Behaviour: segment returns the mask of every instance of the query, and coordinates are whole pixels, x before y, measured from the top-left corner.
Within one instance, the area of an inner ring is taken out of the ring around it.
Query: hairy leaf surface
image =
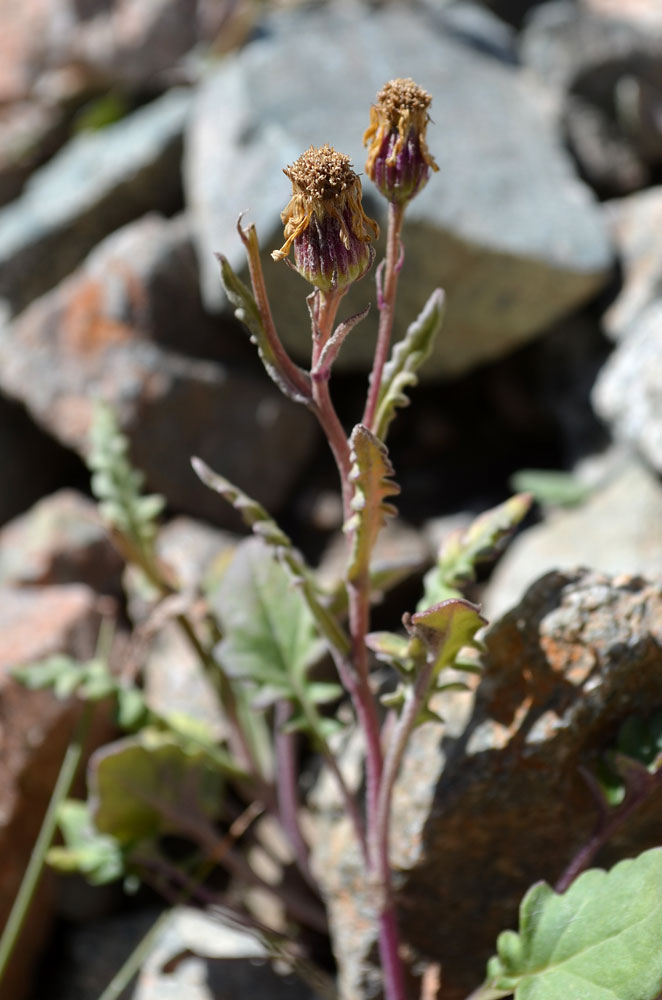
[[[374,426],[374,432],[379,439],[385,440],[390,425],[397,409],[409,405],[409,400],[404,390],[415,386],[418,381],[418,370],[429,356],[443,321],[444,305],[444,294],[441,289],[436,289],[431,295],[418,317],[408,328],[404,338],[394,345],[391,358],[384,367],[383,377],[378,398]]]
[[[416,609],[421,611],[433,604],[451,597],[460,596],[459,588],[475,579],[476,567],[480,563],[496,557],[502,549],[510,536],[529,510],[532,497],[528,494],[519,494],[477,517],[467,529],[455,531],[446,539],[441,547],[437,563],[424,577],[424,593]]]
[[[581,874],[564,894],[556,894],[546,883],[538,883],[529,890],[521,903],[519,932],[506,931],[498,937],[496,956],[489,961],[486,986],[477,996],[487,998],[514,995],[517,1000],[655,1000],[662,986],[662,848],[654,848],[635,858],[620,862],[609,872],[593,869]]]
[[[354,493],[351,505],[354,512],[343,529],[352,535],[352,549],[347,572],[348,581],[354,581],[369,576],[370,557],[377,537],[387,518],[395,514],[396,510],[385,498],[399,494],[399,486],[392,480],[393,470],[385,445],[363,424],[357,424],[350,438],[352,468],[349,476],[354,488]]]
[[[474,644],[476,632],[487,622],[480,614],[478,607],[463,599],[446,600],[412,616],[405,616],[404,623],[413,640],[410,644],[410,654],[416,660],[418,644],[425,649],[427,657],[432,657],[434,662],[433,678],[437,678],[444,669],[456,665],[456,659],[461,649]]]

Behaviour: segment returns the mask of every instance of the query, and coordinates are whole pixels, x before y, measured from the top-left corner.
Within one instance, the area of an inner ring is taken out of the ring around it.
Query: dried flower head
[[[387,82],[377,96],[376,102],[370,109],[370,124],[364,135],[364,145],[370,144],[365,171],[388,201],[404,204],[419,192],[428,180],[430,169],[437,171],[438,167],[428,150],[425,136],[429,119],[428,111],[432,97],[409,78],[399,79]]]
[[[364,276],[372,264],[375,253],[369,243],[379,235],[378,224],[367,217],[363,209],[361,183],[347,156],[336,151],[329,144],[317,149],[312,146],[283,171],[291,181],[293,190],[292,198],[281,215],[284,226],[285,243],[280,249],[272,252],[274,260],[282,260],[288,256],[290,249],[294,247],[294,265],[301,275],[317,288],[327,291],[345,287]]]

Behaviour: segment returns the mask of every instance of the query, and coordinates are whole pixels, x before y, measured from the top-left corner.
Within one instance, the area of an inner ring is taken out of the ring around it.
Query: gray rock
[[[572,90],[588,74],[599,71],[606,72],[618,61],[629,65],[646,57],[653,61],[659,54],[662,32],[648,30],[621,17],[606,17],[593,5],[571,0],[551,0],[532,12],[522,33],[520,49],[523,62],[551,86],[566,92]]]
[[[5,205],[19,194],[30,173],[54,152],[65,138],[66,129],[61,109],[31,101],[22,101],[0,109],[0,206]]]
[[[215,735],[224,735],[223,719],[218,697],[212,683],[205,675],[199,660],[175,623],[170,620],[157,630],[150,644],[142,668],[146,698],[151,708],[164,716],[184,714],[205,723]],[[239,537],[185,517],[179,517],[166,524],[159,533],[157,540],[157,551],[160,558],[175,576],[182,591],[191,595],[191,611],[194,617],[196,606],[201,594],[212,588],[228,564]]]
[[[617,347],[600,373],[592,394],[593,405],[597,414],[610,425],[616,437],[635,446],[657,471],[662,473],[662,299],[658,299],[634,323],[625,340]]]
[[[77,583],[85,583],[98,592],[115,594],[121,592],[121,573],[123,562],[111,543],[98,515],[95,504],[83,495],[71,490],[64,489],[41,500],[24,514],[4,526],[0,532],[0,585],[35,585]]]
[[[645,24],[635,18],[607,16],[600,6],[556,0],[539,7],[529,19],[522,36],[521,53],[523,62],[559,93],[563,107],[563,126],[572,150],[581,164],[584,173],[598,190],[614,193],[625,193],[647,184],[653,167],[662,162],[662,138],[658,124],[662,103],[662,23]]]
[[[541,575],[554,569],[564,570],[575,565],[582,565],[608,574],[635,573],[650,577],[662,574],[662,484],[646,469],[631,460],[606,485],[602,484],[596,493],[578,509],[552,511],[545,520],[519,535],[510,545],[491,578],[482,598],[483,611],[490,620],[495,619],[520,600],[526,589]]]
[[[0,392],[0,467],[7,470],[0,496],[0,525],[22,513],[41,498],[66,484],[79,479],[81,472],[79,458],[55,441],[32,421],[21,405],[8,399]],[[3,320],[0,316],[0,330]]]
[[[88,265],[32,305],[12,323],[0,328],[0,386],[8,395],[21,400],[36,420],[65,445],[85,455],[94,401],[102,398],[114,407],[130,440],[133,460],[146,474],[150,488],[164,494],[171,505],[185,512],[234,525],[238,522],[231,508],[198,481],[189,464],[195,453],[274,511],[283,503],[315,441],[314,418],[281,395],[263,372],[234,371],[213,361],[193,360],[149,341],[150,315],[159,314],[154,306],[142,309],[140,270],[118,264],[114,246],[126,236],[114,236],[107,248],[97,250]]]
[[[634,577],[611,578],[582,570],[547,574],[528,591],[521,603],[488,630],[484,673],[473,706],[469,701],[444,703],[448,725],[426,724],[417,731],[406,755],[395,796],[392,853],[403,938],[413,958],[443,963],[444,1000],[460,1000],[483,980],[485,959],[494,952],[497,933],[516,924],[519,899],[535,880],[555,881],[595,827],[596,807],[577,768],[594,762],[596,750],[609,746],[620,723],[632,713],[647,714],[662,699],[662,586]],[[325,882],[344,998],[378,997],[373,907],[347,826],[321,820],[315,845],[316,868]],[[601,866],[658,844],[662,805],[657,797],[633,817],[596,861]]]
[[[16,312],[69,273],[98,241],[120,226],[151,209],[169,210],[175,205],[180,185],[180,161],[182,133],[191,98],[186,90],[173,90],[119,122],[99,131],[80,135],[69,142],[52,160],[33,175],[20,198],[0,211],[0,293]]]
[[[662,187],[658,187],[621,199],[617,199],[607,202],[604,207],[608,226],[621,261],[623,281],[620,291],[603,316],[603,326],[608,335],[615,340],[623,338],[653,301],[662,297]]]
[[[132,1000],[231,1000],[243,996],[267,997],[271,1000],[316,1000],[315,994],[292,975],[278,975],[269,964],[264,944],[259,939],[243,930],[225,925],[213,916],[182,906],[174,910],[143,967]]]
[[[438,25],[450,34],[478,51],[507,63],[516,64],[518,60],[516,33],[511,26],[492,13],[484,6],[471,0],[451,0],[447,2],[436,0],[423,0],[425,6]]]
[[[406,256],[396,328],[402,331],[435,285],[446,287],[449,303],[445,329],[426,374],[456,374],[509,351],[594,294],[604,283],[612,258],[605,231],[593,198],[576,176],[556,137],[537,88],[516,70],[477,53],[446,32],[394,8],[370,14],[345,8],[281,17],[270,32],[224,64],[201,88],[186,139],[185,183],[201,263],[204,299],[210,307],[220,308],[224,301],[212,252],[222,250],[237,267],[243,266],[243,250],[234,229],[238,213],[249,208],[264,250],[266,278],[282,337],[300,358],[309,356],[309,325],[304,300],[308,286],[295,274],[266,258],[266,252],[282,243],[279,214],[289,198],[290,186],[280,171],[310,145],[328,142],[351,155],[359,170],[364,159],[361,140],[377,90],[388,77],[411,74],[434,95],[429,142],[441,170],[409,208],[404,236]],[[339,363],[364,368],[372,355],[375,315],[367,325],[347,339]],[[344,309],[348,314],[375,295],[371,277],[356,286]],[[382,211],[370,190],[367,208],[374,214]]]

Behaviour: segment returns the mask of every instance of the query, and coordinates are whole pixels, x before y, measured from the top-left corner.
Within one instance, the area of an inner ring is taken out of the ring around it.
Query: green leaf
[[[530,493],[539,503],[561,506],[575,506],[584,502],[592,492],[591,488],[579,482],[569,473],[562,471],[558,471],[535,469],[525,469],[519,471],[512,476],[510,480],[511,487],[517,491]]]
[[[597,777],[607,802],[613,806],[617,806],[625,799],[627,790],[627,779],[634,777],[636,770],[635,764],[645,768],[651,774],[656,773],[662,765],[662,710],[657,710],[648,718],[638,715],[630,715],[621,723],[615,743],[598,762]]]
[[[409,326],[404,338],[394,346],[391,358],[384,367],[383,377],[377,403],[377,410],[373,426],[376,436],[381,440],[385,440],[389,426],[395,415],[396,409],[409,405],[409,400],[404,390],[416,385],[418,381],[417,371],[429,356],[442,324],[444,309],[444,292],[437,288],[431,295],[417,319]]]
[[[112,743],[95,752],[90,761],[88,782],[94,824],[99,832],[111,835],[122,845],[130,845],[138,841],[165,833],[186,834],[196,821],[211,820],[217,817],[221,808],[224,773],[210,753],[198,746],[180,741],[171,734],[145,729],[138,734]]]
[[[131,467],[128,457],[129,449],[128,440],[122,433],[117,419],[110,407],[100,403],[95,408],[91,427],[87,465],[92,473],[91,482],[92,491],[98,502],[100,512],[108,525],[127,537],[134,545],[142,549],[151,548],[157,529],[156,519],[166,503],[159,495],[142,495],[143,475]]]
[[[394,633],[384,631],[369,633],[366,637],[366,645],[375,652],[378,658],[386,662],[401,661],[407,661],[409,654],[409,648],[410,640],[404,636]]]
[[[320,590],[311,571],[287,535],[271,517],[261,504],[254,500],[226,479],[209,468],[201,459],[195,457],[191,460],[194,470],[204,484],[222,496],[240,513],[245,523],[252,528],[253,533],[271,547],[298,587],[321,632],[325,635],[332,645],[344,655],[348,655],[351,650],[350,640],[332,612],[322,603]]]
[[[58,821],[65,843],[64,847],[52,847],[48,852],[46,858],[48,864],[62,872],[68,873],[77,872],[85,876],[92,885],[101,885],[117,880],[125,873],[125,865],[123,853],[117,841],[111,836],[99,833],[93,826],[88,803],[72,800],[64,800],[58,810]]]
[[[124,118],[131,110],[129,105],[124,95],[115,91],[110,91],[86,103],[76,114],[72,124],[72,131],[76,133],[98,131]]]
[[[474,645],[476,632],[486,624],[486,620],[480,615],[478,607],[463,599],[457,598],[446,600],[421,612],[404,616],[403,621],[413,641],[410,644],[409,653],[415,660],[419,648],[425,649],[427,662],[433,661],[433,678],[437,678],[446,667],[457,666],[457,657],[463,647]]]
[[[226,258],[222,255],[218,255],[221,271],[221,279],[228,298],[233,307],[236,318],[248,328],[251,341],[257,348],[261,360],[269,376],[284,394],[296,402],[308,404],[311,398],[301,394],[284,372],[269,341],[257,303],[252,293],[236,274]],[[302,379],[307,379],[306,373],[300,368],[299,371]]]
[[[564,894],[557,894],[545,883],[535,884],[520,903],[520,932],[506,931],[497,940],[497,955],[488,962],[487,982],[477,997],[496,997],[514,994],[517,1000],[654,1000],[662,989],[662,848],[654,848],[635,858],[619,862],[609,873],[594,868],[580,875]]]
[[[142,691],[134,687],[119,686],[117,690],[117,720],[120,727],[125,730],[133,730],[144,724],[148,715],[148,711]]]
[[[497,556],[502,550],[510,536],[529,510],[532,499],[529,494],[519,494],[477,517],[468,528],[454,532],[446,539],[441,547],[437,563],[424,577],[424,593],[416,609],[420,611],[440,601],[460,595],[460,588],[475,579],[476,566]]]
[[[345,525],[343,530],[352,536],[352,546],[346,578],[352,583],[364,578],[369,581],[370,558],[377,537],[387,518],[396,514],[396,509],[386,501],[387,497],[397,495],[400,491],[398,486],[390,477],[394,474],[385,445],[364,425],[357,424],[350,438],[350,451],[352,466],[349,477],[354,489],[351,507],[354,512]]]
[[[68,677],[74,672],[79,671],[81,666],[78,661],[64,654],[56,654],[39,661],[13,669],[12,676],[29,689],[36,690],[54,687],[60,683],[61,678]]]
[[[308,671],[324,650],[317,636],[312,615],[298,588],[294,586],[289,575],[261,540],[248,539],[239,545],[218,589],[218,604],[224,638],[219,645],[218,654],[228,675],[248,680],[255,686],[259,704],[263,707],[282,698],[292,701],[308,720],[310,730],[315,732],[318,719],[315,709],[316,695],[322,694],[321,702],[328,699],[328,689],[308,681]]]

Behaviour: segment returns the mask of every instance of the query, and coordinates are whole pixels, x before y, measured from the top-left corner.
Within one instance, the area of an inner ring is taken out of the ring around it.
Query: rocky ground
[[[398,322],[401,330],[437,284],[447,291],[445,327],[409,410],[400,414],[389,445],[403,496],[384,549],[429,564],[444,533],[525,483],[537,490],[537,508],[478,595],[491,621],[485,682],[474,700],[455,705],[446,734],[425,726],[405,765],[394,841],[406,943],[425,960],[447,955],[443,999],[458,1000],[480,981],[483,960],[531,880],[558,875],[575,846],[546,835],[574,819],[577,838],[590,821],[590,805],[575,777],[581,747],[613,727],[616,712],[662,705],[662,8],[657,0],[417,0],[395,3],[262,4],[248,0],[22,0],[3,7],[0,43],[0,459],[5,470],[0,498],[0,845],[0,924],[8,911],[77,713],[75,705],[18,688],[9,670],[55,650],[90,656],[102,617],[126,619],[121,565],[96,516],[84,464],[94,400],[112,403],[148,485],[169,501],[160,545],[183,574],[197,574],[234,543],[240,528],[232,512],[194,478],[188,456],[197,454],[268,507],[324,572],[332,572],[341,524],[332,464],[312,418],[276,392],[224,299],[214,252],[223,251],[239,271],[245,267],[235,219],[245,209],[260,233],[268,287],[281,334],[294,355],[305,360],[309,337],[302,279],[270,260],[290,186],[281,169],[310,144],[329,142],[363,164],[361,139],[376,90],[391,76],[412,76],[433,95],[429,143],[440,169],[408,212]],[[153,900],[119,914],[115,894],[95,895],[48,880],[3,1000],[41,1000],[47,975],[51,1000],[94,1000],[152,915]],[[310,996],[288,980],[275,979],[246,940],[214,938],[207,960],[168,961],[203,934],[185,910],[164,937],[134,995],[138,1000],[213,1000],[247,990],[275,997]],[[347,833],[330,796],[317,795],[318,820],[326,829],[315,864],[338,875],[325,881],[346,996],[374,996],[370,957],[375,938]],[[150,651],[144,676],[155,704],[187,703],[194,714],[209,712],[204,688],[166,634]],[[359,417],[375,333],[374,316],[346,342],[332,385],[347,427]],[[538,704],[502,677],[523,662],[542,677]],[[618,847],[626,852],[656,843],[660,805]],[[375,297],[370,277],[352,290],[347,315]],[[498,905],[477,890],[477,872],[499,886]],[[529,841],[512,855],[503,850],[527,824]],[[382,206],[366,182],[366,208],[383,221]],[[540,772],[564,794],[550,806]],[[533,468],[564,473],[554,482],[522,473]],[[110,724],[100,715],[93,738],[102,742]],[[389,605],[381,613],[393,625],[402,609]],[[447,921],[449,899],[464,901]],[[496,774],[504,796],[492,802]],[[482,938],[467,936],[480,918]]]

